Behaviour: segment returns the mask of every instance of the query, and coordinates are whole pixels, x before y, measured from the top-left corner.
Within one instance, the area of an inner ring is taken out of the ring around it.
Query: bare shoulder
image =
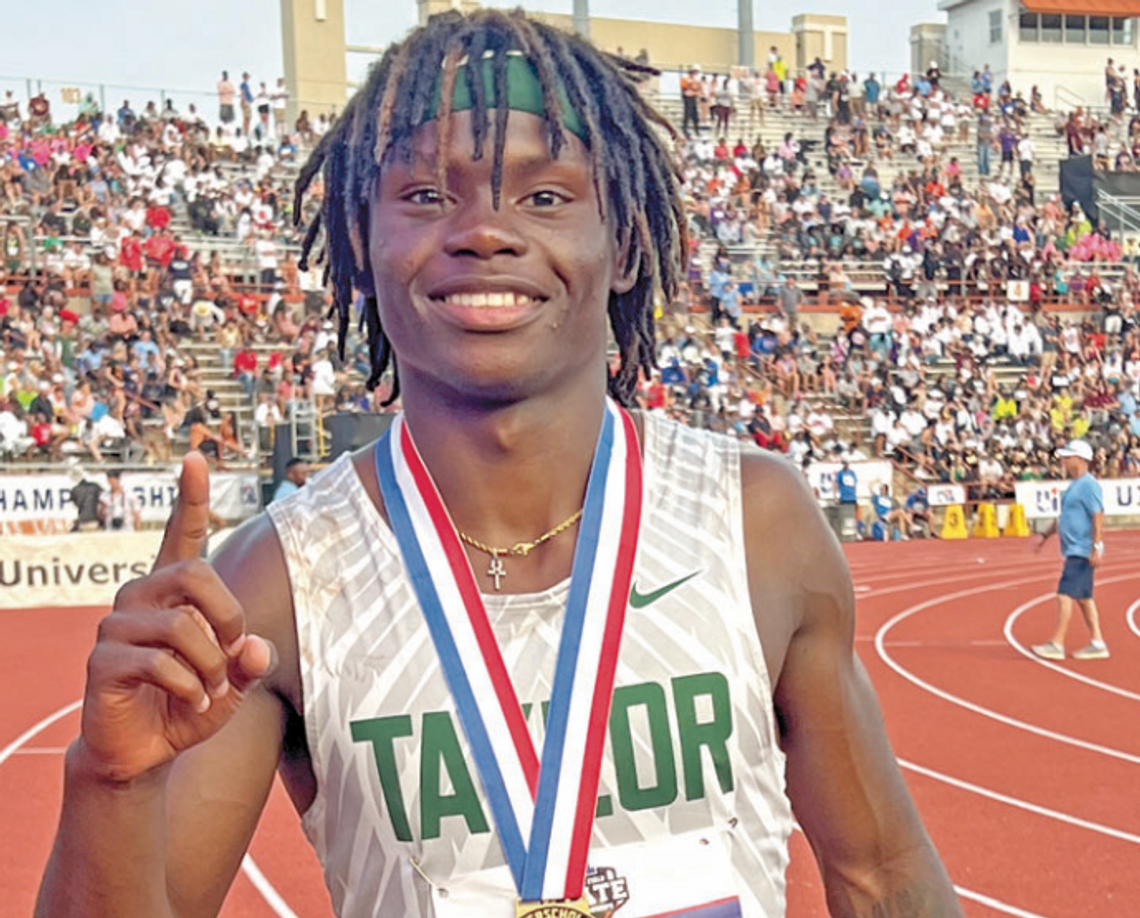
[[[817,628],[835,629],[841,639],[853,629],[854,617],[851,584],[845,558],[801,472],[780,456],[751,447],[742,448],[741,465],[745,543],[752,605],[773,686],[777,687],[785,665],[788,649],[796,635]]]
[[[225,583],[243,607],[248,631],[262,636],[273,643],[279,658],[277,669],[267,682],[266,688],[285,699],[295,711],[301,711],[301,693],[294,611],[288,570],[278,533],[267,513],[262,513],[242,524],[215,554],[211,562]]]

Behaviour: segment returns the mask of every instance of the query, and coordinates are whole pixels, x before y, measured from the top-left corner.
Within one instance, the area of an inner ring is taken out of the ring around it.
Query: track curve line
[[[935,606],[1000,588],[1029,584],[1041,580],[1040,575],[993,583],[945,595],[928,600],[907,608],[896,614],[877,630],[874,640],[876,653],[886,665],[902,678],[932,695],[964,709],[1009,726],[1088,751],[1134,764],[1140,765],[1140,756],[1057,732],[1007,715],[967,700],[935,686],[908,670],[890,655],[885,644],[886,635],[897,625],[910,617]]]

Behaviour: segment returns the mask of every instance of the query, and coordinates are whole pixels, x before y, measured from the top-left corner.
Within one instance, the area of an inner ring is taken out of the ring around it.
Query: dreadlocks
[[[619,368],[609,378],[609,392],[621,404],[632,406],[639,373],[655,366],[654,294],[657,287],[668,300],[676,296],[687,240],[675,166],[662,134],[676,136],[672,127],[641,98],[636,82],[655,71],[597,50],[585,40],[528,18],[520,11],[481,10],[467,16],[452,11],[435,16],[401,43],[389,48],[303,166],[296,185],[294,220],[300,224],[304,196],[319,172],[324,176],[324,198],[304,237],[301,266],[304,271],[323,231],[324,245],[316,260],[323,261],[339,325],[338,343],[343,356],[354,288],[375,289],[368,275],[368,205],[383,165],[393,156],[411,157],[409,139],[431,112],[438,93],[439,144],[437,169],[443,169],[454,90],[462,69],[470,97],[475,160],[484,157],[491,113],[480,67],[458,65],[488,59],[496,101],[491,187],[495,206],[499,207],[508,111],[506,86],[508,53],[521,53],[532,63],[541,88],[547,141],[552,157],[557,158],[565,142],[563,102],[567,100],[582,124],[581,136],[589,152],[601,218],[611,226],[616,246],[625,256],[624,271],[637,279],[629,292],[609,295],[608,314],[620,356]],[[370,389],[376,387],[395,356],[381,325],[375,292],[365,296],[360,323],[367,336],[371,362]],[[400,394],[397,375],[389,403]]]

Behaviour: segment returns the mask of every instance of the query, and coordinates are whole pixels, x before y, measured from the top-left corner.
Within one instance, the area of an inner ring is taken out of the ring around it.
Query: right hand
[[[183,751],[210,738],[233,716],[251,689],[271,670],[276,656],[271,644],[259,637],[246,634],[244,610],[210,564],[200,558],[209,531],[209,470],[201,454],[190,453],[183,462],[179,493],[151,574],[126,585],[118,593],[111,614],[100,623],[97,643],[88,661],[88,676],[82,718],[81,741],[88,762],[101,777],[117,782],[128,782],[169,764]]]

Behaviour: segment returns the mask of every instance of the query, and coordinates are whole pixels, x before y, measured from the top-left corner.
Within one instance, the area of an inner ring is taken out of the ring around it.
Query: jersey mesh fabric
[[[296,613],[308,746],[319,789],[301,822],[322,863],[335,910],[343,918],[425,918],[433,914],[429,882],[443,888],[456,877],[500,867],[504,861],[469,750],[393,535],[363,487],[348,457],[341,457],[291,499],[268,508],[284,550]],[[677,789],[670,802],[647,808],[625,807],[611,741],[607,741],[599,792],[612,800],[612,812],[595,820],[590,857],[611,848],[695,830],[720,832],[729,853],[745,918],[784,916],[787,845],[793,822],[785,790],[785,759],[777,744],[772,693],[749,599],[744,551],[738,442],[645,415],[643,440],[646,497],[633,587],[644,596],[693,573],[694,577],[647,605],[629,608],[615,687],[650,686],[651,696],[673,699],[676,679],[705,673],[728,686],[732,724],[726,746],[732,773],[728,788],[708,749],[699,750],[699,793],[690,795],[694,758],[683,759],[675,710],[669,710],[669,742]],[[484,595],[487,611],[522,704],[531,706],[527,722],[541,750],[543,704],[549,697],[568,583],[534,595]],[[422,838],[421,743],[424,717],[448,713],[491,831],[472,833],[463,816],[444,817],[438,837]],[[353,740],[352,722],[404,716],[413,734],[400,736],[391,746],[411,841],[398,838],[371,743]],[[662,747],[646,716],[627,717],[638,784],[653,784]],[[508,885],[488,898],[483,916],[511,918],[515,893]]]

